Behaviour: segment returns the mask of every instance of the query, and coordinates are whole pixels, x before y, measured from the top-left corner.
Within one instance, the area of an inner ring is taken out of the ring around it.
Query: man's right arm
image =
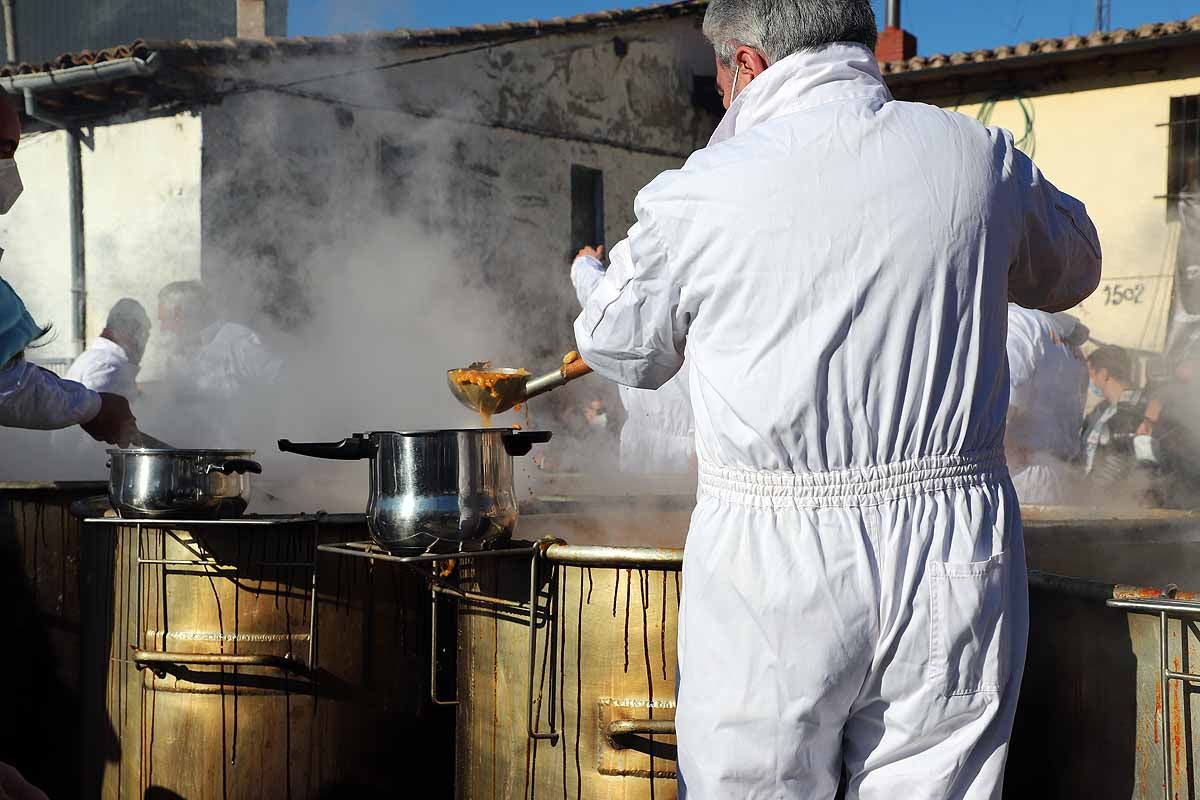
[[[1060,191],[1044,176],[1031,159],[1012,145],[1010,137],[1006,136],[1011,153],[1010,178],[1015,181],[1021,205],[1022,236],[1014,261],[1009,268],[1009,299],[1021,306],[1051,312],[1059,312],[1076,306],[1095,291],[1101,276],[1102,252],[1097,232],[1082,202]]]

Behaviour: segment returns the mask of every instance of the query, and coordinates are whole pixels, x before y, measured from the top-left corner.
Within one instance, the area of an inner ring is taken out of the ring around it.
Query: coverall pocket
[[[945,697],[983,693],[998,693],[1007,682],[1009,641],[1011,621],[1007,612],[1008,584],[1008,553],[1001,553],[986,561],[978,562],[947,563],[932,561],[928,563],[930,612],[930,679]]]

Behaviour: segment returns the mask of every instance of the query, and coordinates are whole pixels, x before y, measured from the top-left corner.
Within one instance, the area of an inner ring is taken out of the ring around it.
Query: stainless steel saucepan
[[[262,474],[262,465],[251,459],[255,451],[192,449],[134,449],[108,449],[110,475],[108,492],[111,505],[122,518],[156,518],[209,519],[237,517],[244,513],[250,498],[252,474]]]
[[[440,542],[457,543],[505,538],[511,535],[517,523],[518,510],[513,484],[513,457],[527,455],[534,444],[549,441],[551,433],[510,429],[463,429],[404,432],[375,432],[358,434],[336,443],[301,443],[279,440],[279,450],[317,458],[344,460],[370,459],[370,497],[367,512],[369,529],[375,542],[394,554],[411,554],[428,551]]]

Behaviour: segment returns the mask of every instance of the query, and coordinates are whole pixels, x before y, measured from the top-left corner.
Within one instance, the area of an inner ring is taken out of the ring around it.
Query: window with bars
[[[1168,214],[1171,219],[1177,218],[1181,195],[1200,192],[1200,95],[1172,97],[1170,109],[1168,183],[1167,192]]]

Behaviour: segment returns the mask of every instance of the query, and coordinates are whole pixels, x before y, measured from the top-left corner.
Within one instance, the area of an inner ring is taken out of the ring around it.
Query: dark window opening
[[[584,247],[605,244],[604,218],[603,174],[601,170],[575,165],[571,166],[571,204],[572,216],[571,239],[571,256]]]
[[[1200,192],[1200,95],[1172,98],[1170,114],[1169,156],[1167,197],[1169,219],[1177,219],[1181,195]]]

